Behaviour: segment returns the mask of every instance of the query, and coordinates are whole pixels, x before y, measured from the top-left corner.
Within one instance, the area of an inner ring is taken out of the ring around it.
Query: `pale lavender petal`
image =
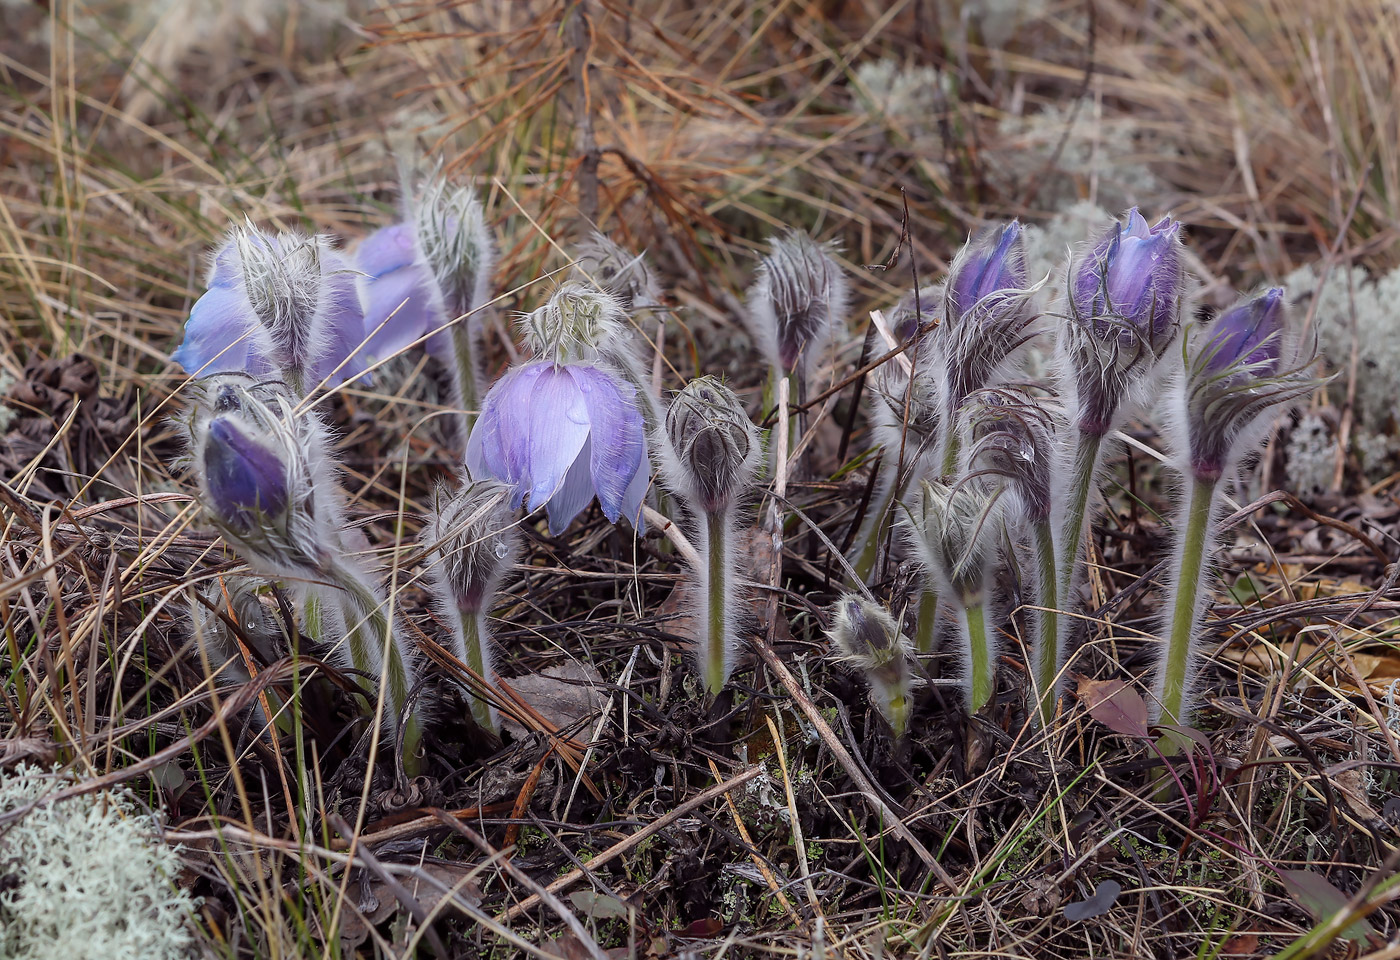
[[[589,468],[591,439],[584,446],[566,473],[563,483],[548,502],[547,510],[551,535],[557,535],[563,532],[577,515],[585,509],[595,495]]]
[[[368,338],[362,353],[367,362],[375,362],[398,353],[442,323],[434,298],[431,278],[426,267],[416,260],[411,236],[406,226],[400,224],[376,231],[362,243],[356,252],[356,268],[369,277],[361,280],[364,314],[363,334]]]
[[[410,225],[399,223],[379,229],[364,239],[355,251],[355,261],[358,269],[372,278],[379,277],[413,263],[417,257]]]
[[[589,413],[584,397],[568,369],[545,363],[534,365],[537,370],[533,391],[526,402],[510,402],[509,395],[503,391],[501,406],[504,415],[523,418],[524,423],[511,423],[508,432],[503,426],[503,433],[523,434],[528,446],[526,479],[530,487],[530,506],[532,510],[544,506],[558,490],[589,437],[590,428]],[[520,393],[517,387],[511,394]]]
[[[529,451],[526,413],[540,375],[548,369],[548,364],[534,364],[511,370],[494,385],[485,397],[481,414],[468,439],[466,454],[467,465],[473,476],[489,476],[513,486],[512,508],[519,507],[526,492]]]
[[[594,442],[591,447],[590,467],[594,488],[603,512],[610,522],[617,522],[627,487],[639,471],[643,450],[644,423],[635,401],[635,387],[617,380],[597,368],[587,366],[565,367],[583,396]]]
[[[204,294],[193,306],[185,327],[185,338],[171,357],[189,373],[204,376],[222,372],[243,371],[256,374],[267,373],[270,367],[257,348],[260,326],[240,287],[215,287]]]
[[[628,520],[639,534],[645,534],[645,518],[642,511],[642,504],[648,488],[650,479],[649,475],[650,471],[644,467],[636,471],[624,494],[620,514]],[[650,463],[644,442],[642,462],[645,465]]]
[[[330,274],[325,279],[326,308],[328,319],[329,341],[326,352],[317,364],[314,374],[318,382],[328,377],[327,386],[334,386],[361,376],[367,365],[366,358],[367,347],[361,347],[365,335],[363,316],[353,275],[347,272]]]
[[[1127,212],[1127,220],[1126,235],[1134,237],[1147,237],[1151,231],[1145,219],[1141,214],[1138,207],[1134,206]]]

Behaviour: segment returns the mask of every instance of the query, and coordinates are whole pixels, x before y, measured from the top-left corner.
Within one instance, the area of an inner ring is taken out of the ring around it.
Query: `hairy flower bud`
[[[835,603],[828,637],[842,659],[859,669],[870,685],[872,701],[890,724],[897,738],[907,732],[912,706],[910,692],[915,683],[911,677],[912,651],[894,618],[883,606],[858,594],[846,593]]]
[[[275,519],[286,510],[288,503],[284,465],[272,451],[244,434],[233,417],[221,415],[210,423],[203,456],[205,479],[211,506],[225,525],[240,531],[250,531],[260,514]]]
[[[632,255],[602,233],[595,231],[579,245],[577,269],[587,279],[598,285],[605,292],[617,299],[626,311],[653,309],[662,306],[660,285],[643,254]]]
[[[447,321],[466,315],[480,307],[490,299],[490,284],[495,258],[494,246],[483,208],[474,190],[468,185],[453,184],[439,173],[430,178],[411,205],[418,243],[425,261],[440,293]]]
[[[943,287],[926,287],[906,293],[889,313],[887,321],[890,330],[896,342],[901,345],[909,342],[917,335],[920,329],[938,318],[943,302]]]
[[[1027,522],[1040,523],[1049,519],[1052,507],[1053,423],[1049,415],[1027,395],[1007,390],[986,391],[969,410],[970,432],[973,443],[968,462],[975,469],[984,470],[1005,480]]]
[[[1141,386],[1177,335],[1185,278],[1182,265],[1179,222],[1165,216],[1151,227],[1134,207],[1126,215],[1126,224],[1118,222],[1084,255],[1070,265],[1069,314],[1061,335],[1061,349],[1066,361],[1066,389],[1074,422],[1082,432],[1096,437],[1108,434],[1126,413],[1125,406],[1135,388]]]
[[[666,430],[676,462],[670,472],[679,492],[707,513],[722,511],[753,482],[761,455],[759,434],[736,395],[719,380],[707,376],[693,380],[675,396],[667,412]]]
[[[1100,338],[1114,336],[1127,343],[1141,342],[1155,355],[1160,355],[1174,333],[1183,278],[1179,239],[1180,223],[1168,216],[1150,226],[1134,206],[1126,215],[1127,224],[1118,222],[1098,240],[1088,254],[1073,265],[1070,287],[1075,319],[1089,323]]]
[[[996,555],[999,533],[999,498],[996,491],[981,478],[968,476],[956,485],[925,481],[920,484],[921,492],[908,507],[907,538],[944,592],[955,594],[967,605],[981,604],[990,566]]]
[[[441,486],[434,493],[433,506],[420,538],[431,550],[429,561],[440,589],[436,591],[444,600],[449,599],[462,613],[480,613],[486,608],[504,576],[514,564],[520,549],[519,533],[509,506],[510,487],[493,480],[486,479],[464,484],[457,492]]]
[[[1232,468],[1268,428],[1278,407],[1294,401],[1321,383],[1307,372],[1315,357],[1315,349],[1304,352],[1288,333],[1283,288],[1272,288],[1242,300],[1219,316],[1188,350],[1183,390],[1185,443],[1189,458],[1189,473],[1200,481],[1215,481]]]
[[[611,340],[629,337],[627,319],[621,303],[610,294],[598,290],[591,284],[571,281],[562,285],[545,304],[532,312],[521,316],[517,322],[520,332],[537,358],[560,364],[594,360]]]
[[[957,328],[971,315],[1028,287],[1024,252],[1023,231],[1018,221],[1013,220],[1000,228],[986,230],[965,245],[950,267],[946,289],[947,323]]]
[[[759,265],[756,281],[749,293],[749,311],[752,335],[772,366],[785,372],[805,374],[827,343],[835,325],[844,322],[848,295],[847,281],[828,244],[820,244],[804,232],[790,230],[786,235],[770,241],[771,252]]]

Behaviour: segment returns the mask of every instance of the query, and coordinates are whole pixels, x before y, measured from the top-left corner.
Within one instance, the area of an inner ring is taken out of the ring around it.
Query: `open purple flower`
[[[1127,212],[1127,224],[1117,223],[1098,240],[1088,255],[1075,265],[1071,282],[1073,306],[1080,321],[1091,323],[1096,335],[1104,336],[1121,324],[1118,336],[1122,340],[1142,339],[1158,353],[1169,339],[1175,324],[1183,277],[1179,243],[1180,223],[1167,216],[1150,226],[1135,207]]]
[[[452,358],[452,340],[440,331],[459,317],[470,315],[488,301],[494,249],[482,206],[469,186],[456,186],[437,175],[430,177],[417,194],[410,197],[407,221],[379,229],[364,240],[356,252],[356,266],[364,275],[362,287],[365,310],[366,355],[376,361],[396,354],[426,335],[433,334],[424,344],[432,355],[445,361]]]
[[[528,497],[531,510],[547,507],[550,532],[558,535],[596,495],[605,516],[614,523],[623,515],[641,530],[641,505],[648,481],[645,430],[634,387],[598,366],[535,361],[512,369],[493,386],[484,400],[481,416],[467,443],[466,460],[473,477],[490,476],[512,486],[512,507],[517,507]]]
[[[189,373],[202,377],[219,373],[244,372],[258,376],[295,370],[312,384],[327,379],[331,386],[362,375],[366,365],[359,350],[363,336],[363,318],[353,277],[345,258],[324,238],[283,233],[270,235],[249,227],[236,229],[214,257],[206,292],[193,306],[185,327],[185,338],[171,357]]]

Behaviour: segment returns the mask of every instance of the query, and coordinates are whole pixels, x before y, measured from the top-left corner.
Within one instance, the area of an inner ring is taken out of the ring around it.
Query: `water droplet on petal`
[[[497,539],[494,546],[494,552],[497,559],[504,559],[508,552],[507,546],[503,540]]]

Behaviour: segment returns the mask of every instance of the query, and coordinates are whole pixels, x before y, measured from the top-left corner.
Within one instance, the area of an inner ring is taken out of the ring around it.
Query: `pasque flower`
[[[314,381],[327,380],[331,385],[362,375],[366,365],[360,348],[364,336],[363,320],[351,268],[328,238],[287,233],[267,234],[248,224],[234,228],[214,257],[208,277],[208,291],[195,302],[186,324],[184,339],[171,358],[196,377],[236,371],[260,376],[272,374],[285,378],[297,393]]]
[[[966,476],[955,485],[924,481],[918,494],[908,499],[903,526],[907,540],[941,595],[958,613],[958,634],[966,662],[965,687],[968,709],[976,712],[992,698],[998,641],[995,619],[998,596],[992,578],[1002,531],[1000,491],[980,476]],[[933,615],[932,607],[919,615]]]
[[[752,335],[776,372],[796,375],[803,381],[829,340],[835,325],[844,322],[848,296],[848,285],[842,269],[833,257],[830,245],[819,243],[803,231],[791,230],[786,235],[770,240],[770,254],[760,262],[756,281],[749,293],[749,310]]]
[[[453,184],[435,172],[415,191],[410,181],[405,187],[406,219],[367,236],[356,252],[356,265],[362,273],[361,287],[365,308],[366,356],[373,362],[397,354],[427,335],[426,349],[452,369],[457,400],[468,412],[477,410],[480,399],[480,368],[477,359],[481,325],[480,308],[488,302],[495,252],[484,210],[470,186]]]
[[[739,647],[738,625],[741,591],[738,564],[737,504],[751,488],[757,475],[761,457],[760,436],[738,398],[721,382],[708,376],[692,380],[673,398],[666,417],[666,434],[663,445],[663,479],[692,515],[700,562],[692,569],[691,596],[700,628],[696,640],[697,659],[705,687],[718,694],[732,671]]]
[[[1080,431],[1101,437],[1117,426],[1130,391],[1145,379],[1177,334],[1184,280],[1178,222],[1166,216],[1150,227],[1135,207],[1126,214],[1126,223],[1118,222],[1094,243],[1090,250],[1072,264],[1069,286],[1069,316],[1062,340],[1065,349],[1073,415]]]
[[[912,690],[918,684],[912,675],[912,651],[893,616],[881,605],[857,594],[849,593],[842,596],[833,607],[832,623],[828,635],[840,658],[860,671],[870,688],[871,701],[890,724],[895,737],[902,737],[907,732],[912,709]]]
[[[344,508],[331,472],[334,462],[325,427],[314,409],[298,404],[283,387],[226,374],[195,392],[193,405],[184,421],[201,502],[227,542],[238,551],[253,570],[270,579],[286,581],[298,599],[307,633],[327,646],[330,656],[382,686],[384,697],[383,727],[395,737],[404,718],[401,746],[407,766],[415,765],[422,718],[408,712],[408,695],[414,684],[416,649],[396,628],[388,599],[373,575],[355,559],[342,537]]]
[[[466,462],[473,477],[492,477],[512,487],[511,507],[517,507],[528,498],[530,510],[547,509],[551,533],[560,533],[595,498],[611,523],[624,516],[640,530],[642,502],[648,479],[645,432],[634,388],[603,367],[585,363],[562,363],[546,360],[527,363],[508,372],[486,395],[480,419],[468,442]]]
[[[492,647],[487,613],[504,576],[511,569],[519,552],[519,534],[508,504],[509,490],[502,484],[488,479],[465,483],[455,492],[444,487],[435,491],[433,507],[420,539],[429,547],[430,586],[439,612],[452,627],[452,650],[459,660],[489,682],[493,674]],[[470,709],[479,726],[492,731],[498,730],[496,711],[489,703],[473,696]]]
[[[1289,331],[1282,288],[1272,288],[1238,302],[1186,347],[1185,369],[1178,375],[1171,399],[1177,406],[1170,435],[1174,463],[1186,477],[1185,493],[1177,513],[1168,598],[1163,626],[1167,646],[1159,662],[1155,688],[1157,708],[1168,723],[1186,723],[1194,674],[1194,646],[1209,595],[1208,558],[1218,538],[1217,522],[1224,489],[1244,458],[1254,452],[1282,411],[1321,383],[1309,373],[1316,351],[1303,351]]]

